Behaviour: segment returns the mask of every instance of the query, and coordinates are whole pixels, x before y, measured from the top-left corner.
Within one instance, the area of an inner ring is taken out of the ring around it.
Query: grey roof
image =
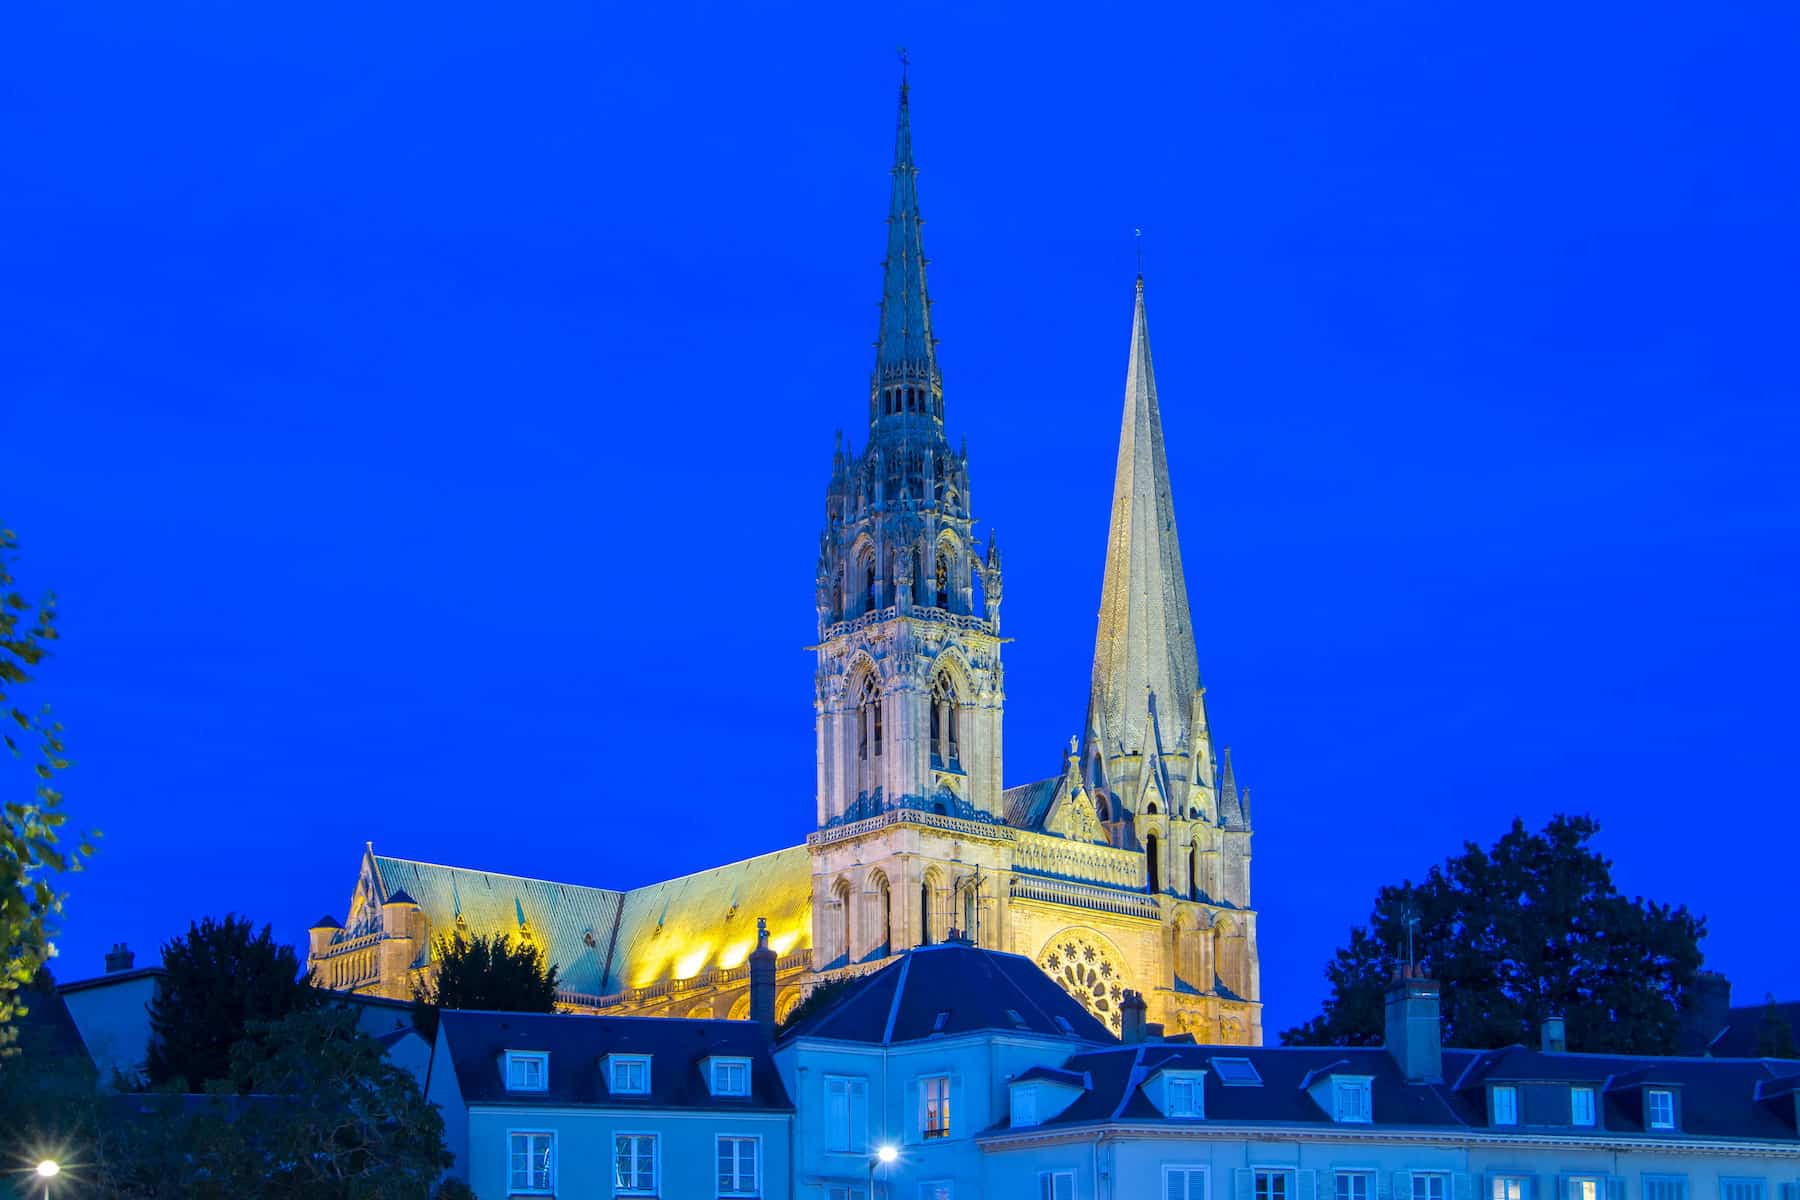
[[[899,955],[896,962],[854,983],[843,997],[790,1030],[786,1039],[802,1037],[884,1044],[985,1031],[1021,1032],[1085,1043],[1112,1043],[1115,1037],[1076,1000],[1026,958],[959,942],[913,948]]]
[[[447,1048],[463,1100],[472,1103],[531,1106],[572,1105],[635,1109],[668,1108],[792,1112],[792,1105],[776,1071],[765,1034],[756,1022],[648,1017],[622,1017],[445,1010],[441,1015],[440,1037]],[[650,1092],[646,1095],[615,1095],[606,1090],[600,1059],[610,1054],[650,1054]],[[501,1055],[506,1051],[544,1051],[549,1057],[546,1092],[524,1094],[505,1090]],[[714,1097],[703,1074],[703,1060],[711,1056],[740,1057],[751,1059],[751,1094],[746,1097]]]
[[[1018,828],[1040,829],[1059,788],[1063,776],[1059,774],[1045,779],[1004,789],[1002,793],[1003,811],[1008,824]]]
[[[1305,1089],[1331,1073],[1370,1077],[1374,1125],[1410,1128],[1481,1129],[1486,1133],[1541,1136],[1546,1124],[1533,1124],[1529,1097],[1519,1126],[1492,1127],[1487,1124],[1486,1089],[1490,1084],[1555,1082],[1595,1086],[1602,1104],[1598,1132],[1610,1137],[1650,1135],[1633,1089],[1651,1084],[1670,1084],[1683,1094],[1680,1136],[1775,1140],[1795,1145],[1794,1109],[1769,1102],[1800,1070],[1800,1062],[1546,1053],[1518,1046],[1492,1051],[1445,1050],[1443,1083],[1408,1084],[1386,1049],[1357,1047],[1240,1047],[1152,1043],[1076,1053],[1063,1064],[1064,1071],[1089,1074],[1092,1086],[1046,1126],[1167,1121],[1144,1094],[1142,1084],[1161,1069],[1209,1069],[1204,1081],[1204,1121],[1333,1126],[1331,1116]],[[1250,1059],[1263,1084],[1225,1086],[1211,1065],[1214,1058]]]
[[[1193,694],[1200,684],[1195,641],[1176,528],[1174,508],[1151,354],[1141,276],[1138,281],[1091,685],[1089,726],[1103,732],[1106,754],[1150,750],[1149,705],[1153,705],[1164,751],[1191,746]]]
[[[1762,1052],[1764,1022],[1771,1019],[1787,1025],[1796,1044],[1800,1046],[1800,1002],[1780,1002],[1733,1007],[1729,1009],[1727,1027],[1710,1043],[1709,1052],[1716,1057],[1758,1057]]]

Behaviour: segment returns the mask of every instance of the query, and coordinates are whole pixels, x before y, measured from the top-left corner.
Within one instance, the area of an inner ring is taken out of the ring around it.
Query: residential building
[[[532,939],[558,969],[566,1011],[736,1018],[747,1014],[751,916],[767,918],[778,959],[780,1012],[822,983],[876,969],[903,951],[959,936],[1033,960],[1116,1032],[1126,989],[1145,995],[1152,1018],[1208,1041],[1261,1042],[1257,920],[1250,893],[1251,806],[1210,726],[1180,545],[1141,277],[1134,298],[1121,424],[1085,718],[1070,700],[1072,737],[1055,774],[1009,788],[1003,779],[1002,558],[992,536],[977,533],[969,454],[948,439],[951,416],[930,307],[909,93],[902,82],[890,189],[880,315],[862,449],[840,443],[831,462],[813,590],[816,777],[812,827],[803,844],[633,891],[564,884],[375,854],[366,846],[344,921],[328,915],[310,930],[309,964],[328,987],[405,999],[432,969],[434,940],[459,930]],[[768,798],[765,810],[801,812],[794,799]]]

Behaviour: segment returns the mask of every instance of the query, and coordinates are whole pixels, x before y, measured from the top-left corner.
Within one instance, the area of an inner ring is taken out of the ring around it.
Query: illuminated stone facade
[[[866,442],[860,452],[839,445],[832,464],[816,579],[817,827],[802,846],[636,891],[618,893],[366,855],[346,927],[327,917],[312,933],[312,966],[329,986],[403,996],[429,967],[430,937],[459,926],[541,939],[560,972],[572,1010],[736,1017],[748,1009],[744,963],[757,917],[768,917],[780,961],[781,1009],[824,980],[874,969],[895,952],[957,936],[1030,957],[1116,1029],[1123,989],[1143,992],[1153,1020],[1206,1041],[1261,1042],[1256,916],[1249,903],[1249,795],[1238,796],[1228,755],[1215,756],[1200,680],[1151,359],[1141,279],[1135,303],[1114,496],[1086,724],[1055,777],[1008,789],[1003,786],[1002,556],[976,537],[966,452],[952,450],[945,433],[944,389],[932,336],[908,105],[902,86],[881,319]]]

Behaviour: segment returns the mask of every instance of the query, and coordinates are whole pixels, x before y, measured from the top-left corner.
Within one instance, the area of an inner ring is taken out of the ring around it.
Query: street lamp
[[[878,1147],[875,1155],[869,1159],[869,1183],[868,1200],[874,1200],[874,1183],[876,1165],[889,1166],[898,1159],[898,1149],[893,1144],[883,1144]]]
[[[35,1174],[43,1181],[45,1196],[48,1197],[50,1192],[50,1181],[60,1173],[60,1164],[52,1159],[45,1159],[36,1163]]]

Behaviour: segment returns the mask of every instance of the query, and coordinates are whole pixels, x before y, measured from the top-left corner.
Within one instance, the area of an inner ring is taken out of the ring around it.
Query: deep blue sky
[[[117,939],[146,955],[199,914],[244,910],[298,942],[320,911],[343,913],[364,839],[391,854],[623,888],[797,842],[812,823],[812,576],[834,428],[863,439],[899,43],[911,46],[921,188],[952,439],[968,438],[976,509],[1007,552],[1008,783],[1052,773],[1084,710],[1129,329],[1134,226],[1143,228],[1157,366],[1211,714],[1257,801],[1255,882],[1270,1033],[1315,1011],[1324,963],[1381,885],[1559,809],[1593,812],[1622,885],[1709,916],[1708,957],[1747,998],[1800,995],[1792,937],[1794,677],[1800,669],[1795,322],[1800,164],[1793,5],[1325,3],[964,11],[966,4],[751,6],[62,4],[30,0],[0,17],[0,516],[23,537],[22,578],[60,592],[67,636],[44,681],[70,730],[69,810],[108,835],[90,873],[72,880],[61,977],[90,975]]]

